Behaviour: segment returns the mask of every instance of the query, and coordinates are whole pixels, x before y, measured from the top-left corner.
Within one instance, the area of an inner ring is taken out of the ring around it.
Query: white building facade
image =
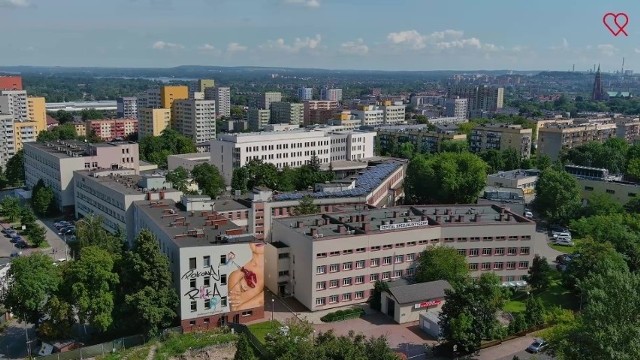
[[[194,143],[200,143],[209,141],[215,138],[216,132],[216,104],[214,100],[209,100],[189,99],[187,100],[178,100],[174,101],[174,112],[173,127],[182,134],[193,139]]]

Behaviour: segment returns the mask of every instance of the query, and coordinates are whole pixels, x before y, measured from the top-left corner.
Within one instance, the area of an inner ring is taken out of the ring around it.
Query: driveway
[[[26,342],[27,338],[26,333],[28,333],[28,339],[31,341],[35,339],[35,332],[32,324],[27,325],[23,323],[12,320],[10,323],[8,328],[4,331],[0,337],[0,359],[23,359],[27,357],[27,353]],[[32,343],[32,346],[35,351],[35,347]]]
[[[549,244],[549,237],[546,231],[537,230],[535,235],[534,242],[534,254],[539,255],[542,257],[546,257],[548,261],[551,265],[555,264],[555,258],[559,255],[563,253],[550,247]]]
[[[539,360],[551,360],[554,358],[545,354],[530,354],[524,350],[534,341],[534,337],[530,335],[507,341],[499,345],[488,348],[480,351],[479,355],[472,359],[483,360],[512,360],[514,356],[518,356],[522,360],[532,359]]]

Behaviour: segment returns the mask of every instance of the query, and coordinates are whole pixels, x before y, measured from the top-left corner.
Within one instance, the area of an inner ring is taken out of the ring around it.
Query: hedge
[[[344,320],[354,318],[360,317],[365,314],[364,309],[360,308],[354,308],[350,309],[340,310],[333,312],[329,313],[320,318],[321,321],[326,322],[331,322]]]

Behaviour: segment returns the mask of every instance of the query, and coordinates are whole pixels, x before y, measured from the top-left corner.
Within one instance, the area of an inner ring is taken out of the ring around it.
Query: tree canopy
[[[150,136],[140,139],[139,144],[139,150],[141,159],[156,164],[162,168],[166,168],[168,155],[191,153],[197,152],[197,149],[192,139],[185,136],[173,129],[168,128],[163,131],[161,135],[156,137]]]
[[[535,207],[542,213],[544,217],[554,222],[566,222],[573,218],[581,206],[581,193],[576,179],[571,175],[564,171],[548,168],[541,172],[535,187],[536,195],[534,202]]]
[[[232,189],[237,190],[246,191],[259,186],[264,186],[273,190],[282,191],[306,190],[318,183],[322,183],[333,180],[334,176],[333,172],[320,170],[320,165],[317,161],[317,157],[311,156],[309,163],[296,168],[285,167],[281,169],[270,163],[266,163],[259,160],[252,160],[247,163],[243,167],[234,169],[231,184]]]
[[[72,140],[78,138],[74,124],[62,124],[47,130],[42,131],[38,134],[37,141],[40,142],[49,142],[59,140]]]
[[[42,179],[39,179],[37,183],[32,190],[31,204],[34,210],[37,214],[42,216],[50,214],[55,211],[55,199],[54,194],[52,189],[46,185]]]
[[[214,199],[225,190],[225,184],[224,179],[217,168],[215,166],[208,163],[197,164],[192,170],[191,173],[193,179],[198,185],[203,194],[207,195]]]
[[[5,176],[7,181],[9,185],[16,186],[23,184],[25,180],[24,159],[24,150],[20,149],[14,156],[10,157],[6,164]]]
[[[455,248],[438,246],[429,248],[422,252],[416,272],[416,280],[419,282],[427,282],[439,280],[445,280],[452,284],[461,281],[465,281],[468,276],[468,265],[464,256],[459,254]]]

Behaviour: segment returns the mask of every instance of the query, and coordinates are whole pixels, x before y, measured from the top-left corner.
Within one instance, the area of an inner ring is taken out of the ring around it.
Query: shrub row
[[[324,322],[330,322],[339,321],[352,318],[356,318],[361,316],[365,314],[364,309],[360,308],[353,308],[351,309],[340,310],[333,312],[329,313],[323,316],[320,320]]]

